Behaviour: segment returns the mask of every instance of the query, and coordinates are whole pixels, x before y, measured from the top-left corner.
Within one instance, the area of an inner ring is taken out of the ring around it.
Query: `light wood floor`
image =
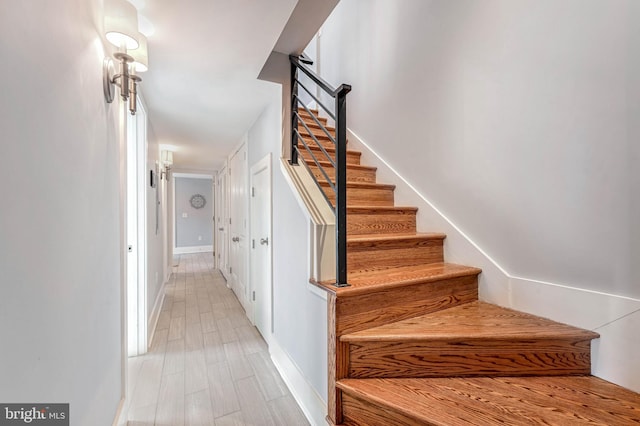
[[[262,425],[293,426],[309,424],[272,363],[265,343],[258,331],[247,319],[242,307],[220,273],[214,269],[211,253],[182,255],[167,286],[165,299],[149,354],[129,359],[129,373],[131,394],[128,425],[147,426],[213,425],[218,426],[243,425]]]

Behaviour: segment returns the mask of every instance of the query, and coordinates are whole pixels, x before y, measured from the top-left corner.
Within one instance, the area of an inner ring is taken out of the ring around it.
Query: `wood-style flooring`
[[[242,307],[222,276],[214,267],[211,253],[182,255],[166,288],[166,294],[150,351],[144,356],[129,358],[129,386],[130,392],[128,426],[172,426],[205,425],[225,426],[258,425],[305,425],[309,424],[271,361],[267,346],[257,330],[248,320]]]

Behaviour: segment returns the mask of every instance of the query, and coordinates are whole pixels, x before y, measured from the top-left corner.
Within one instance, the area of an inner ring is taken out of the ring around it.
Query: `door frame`
[[[128,357],[145,354],[148,348],[147,317],[147,269],[146,248],[147,222],[146,189],[147,147],[148,149],[146,110],[143,103],[139,101],[137,115],[127,115],[126,132],[126,198],[127,198],[125,215],[126,221],[126,235],[127,246],[132,245],[132,252],[131,257],[126,251],[127,263],[127,348]],[[131,171],[135,180],[133,184],[128,180]],[[130,189],[134,189],[135,194],[130,199],[129,194]],[[131,269],[135,269],[134,276],[129,276]],[[129,231],[132,227],[135,235],[130,236]],[[131,165],[131,160],[135,160],[135,165]],[[134,217],[135,223],[130,223]],[[130,261],[135,262],[131,266]]]
[[[216,240],[216,265],[227,281],[230,279],[228,270],[229,258],[229,205],[229,182],[227,170],[227,160],[221,169],[216,176],[217,181],[216,192],[216,214],[217,222],[214,228],[218,234]],[[224,257],[220,258],[223,253]],[[225,234],[225,229],[227,230]]]
[[[272,238],[273,234],[273,197],[272,156],[270,152],[266,156],[256,162],[250,169],[250,191],[249,195],[250,217],[250,224],[249,239],[252,243],[252,247],[258,244],[257,240],[263,236],[253,234],[255,230],[254,221],[254,215],[256,207],[254,203],[254,191],[256,176],[260,173],[266,170],[267,188],[268,193],[266,214],[268,215],[268,222],[267,236],[268,240],[267,263],[269,271],[266,277],[261,274],[254,273],[254,268],[256,264],[256,256],[250,247],[249,272],[249,279],[250,295],[259,287],[267,288],[266,297],[263,299],[255,300],[250,296],[251,311],[250,318],[255,325],[257,306],[261,302],[268,313],[268,331],[264,337],[268,345],[270,344],[271,336],[274,331],[273,316],[273,242]],[[262,279],[268,281],[266,284],[257,282]],[[266,213],[262,210],[261,214]]]
[[[213,173],[201,173],[179,172],[173,172],[171,175],[171,188],[173,201],[172,240],[172,252],[174,253],[184,254],[183,248],[177,247],[177,236],[178,226],[177,222],[179,217],[176,211],[175,195],[176,191],[176,178],[202,179],[211,181],[212,187],[210,193],[212,195],[214,187],[216,175]],[[205,250],[201,252],[205,253],[215,251],[215,238],[213,238],[211,246],[212,250]],[[216,200],[214,198],[212,207],[213,215],[215,215]],[[212,225],[212,232],[214,232],[215,227]]]

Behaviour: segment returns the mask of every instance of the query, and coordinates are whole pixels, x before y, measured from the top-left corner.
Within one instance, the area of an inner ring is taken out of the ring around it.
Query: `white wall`
[[[0,2],[0,93],[0,121],[2,153],[5,161],[0,170],[0,200],[0,278],[2,293],[0,300],[0,401],[21,403],[36,402],[70,402],[71,425],[107,425],[113,422],[121,395],[121,244],[118,103],[106,105],[102,89],[102,63],[104,52],[101,38],[102,2],[98,0],[65,0],[56,2],[40,1]]]
[[[638,168],[632,169],[633,158],[638,158],[638,129],[631,105],[637,108],[639,51],[637,28],[640,23],[637,2],[617,0],[510,1],[506,0],[429,1],[411,0],[401,2],[354,0],[340,3],[323,28],[321,60],[324,77],[336,85],[345,82],[355,86],[348,100],[349,127],[385,158],[512,275],[640,298],[640,271],[633,267],[640,244],[638,229]]]
[[[310,277],[308,261],[308,219],[302,211],[282,173],[280,165],[282,138],[282,100],[281,87],[274,84],[272,101],[253,125],[248,134],[249,168],[270,152],[272,153],[273,195],[273,296],[274,330],[270,350],[274,359],[308,416],[317,419],[323,424],[326,413],[327,378],[327,345],[326,300],[312,291],[308,281]]]

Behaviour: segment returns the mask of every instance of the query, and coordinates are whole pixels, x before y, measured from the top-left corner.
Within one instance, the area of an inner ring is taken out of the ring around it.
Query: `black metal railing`
[[[307,154],[309,160],[318,171],[320,176],[315,173],[311,173],[335,214],[336,240],[336,287],[348,286],[347,281],[347,160],[346,137],[346,96],[351,90],[351,85],[343,84],[335,89],[308,67],[314,63],[303,55],[299,56],[290,55],[291,69],[291,164],[298,164],[303,151]],[[334,155],[321,143],[300,114],[301,108],[312,119],[333,146]],[[322,96],[316,96],[299,77],[300,71],[306,75],[309,81],[319,88],[333,100],[333,108],[327,107],[322,101]],[[335,122],[335,138],[318,117],[320,109]],[[318,114],[308,108],[300,98],[300,88],[318,105]],[[320,177],[328,184],[329,189],[335,195],[333,204],[321,184]],[[334,170],[334,183],[323,164],[328,162]],[[301,127],[305,130],[304,136],[300,133]],[[307,166],[307,160],[302,162]]]

